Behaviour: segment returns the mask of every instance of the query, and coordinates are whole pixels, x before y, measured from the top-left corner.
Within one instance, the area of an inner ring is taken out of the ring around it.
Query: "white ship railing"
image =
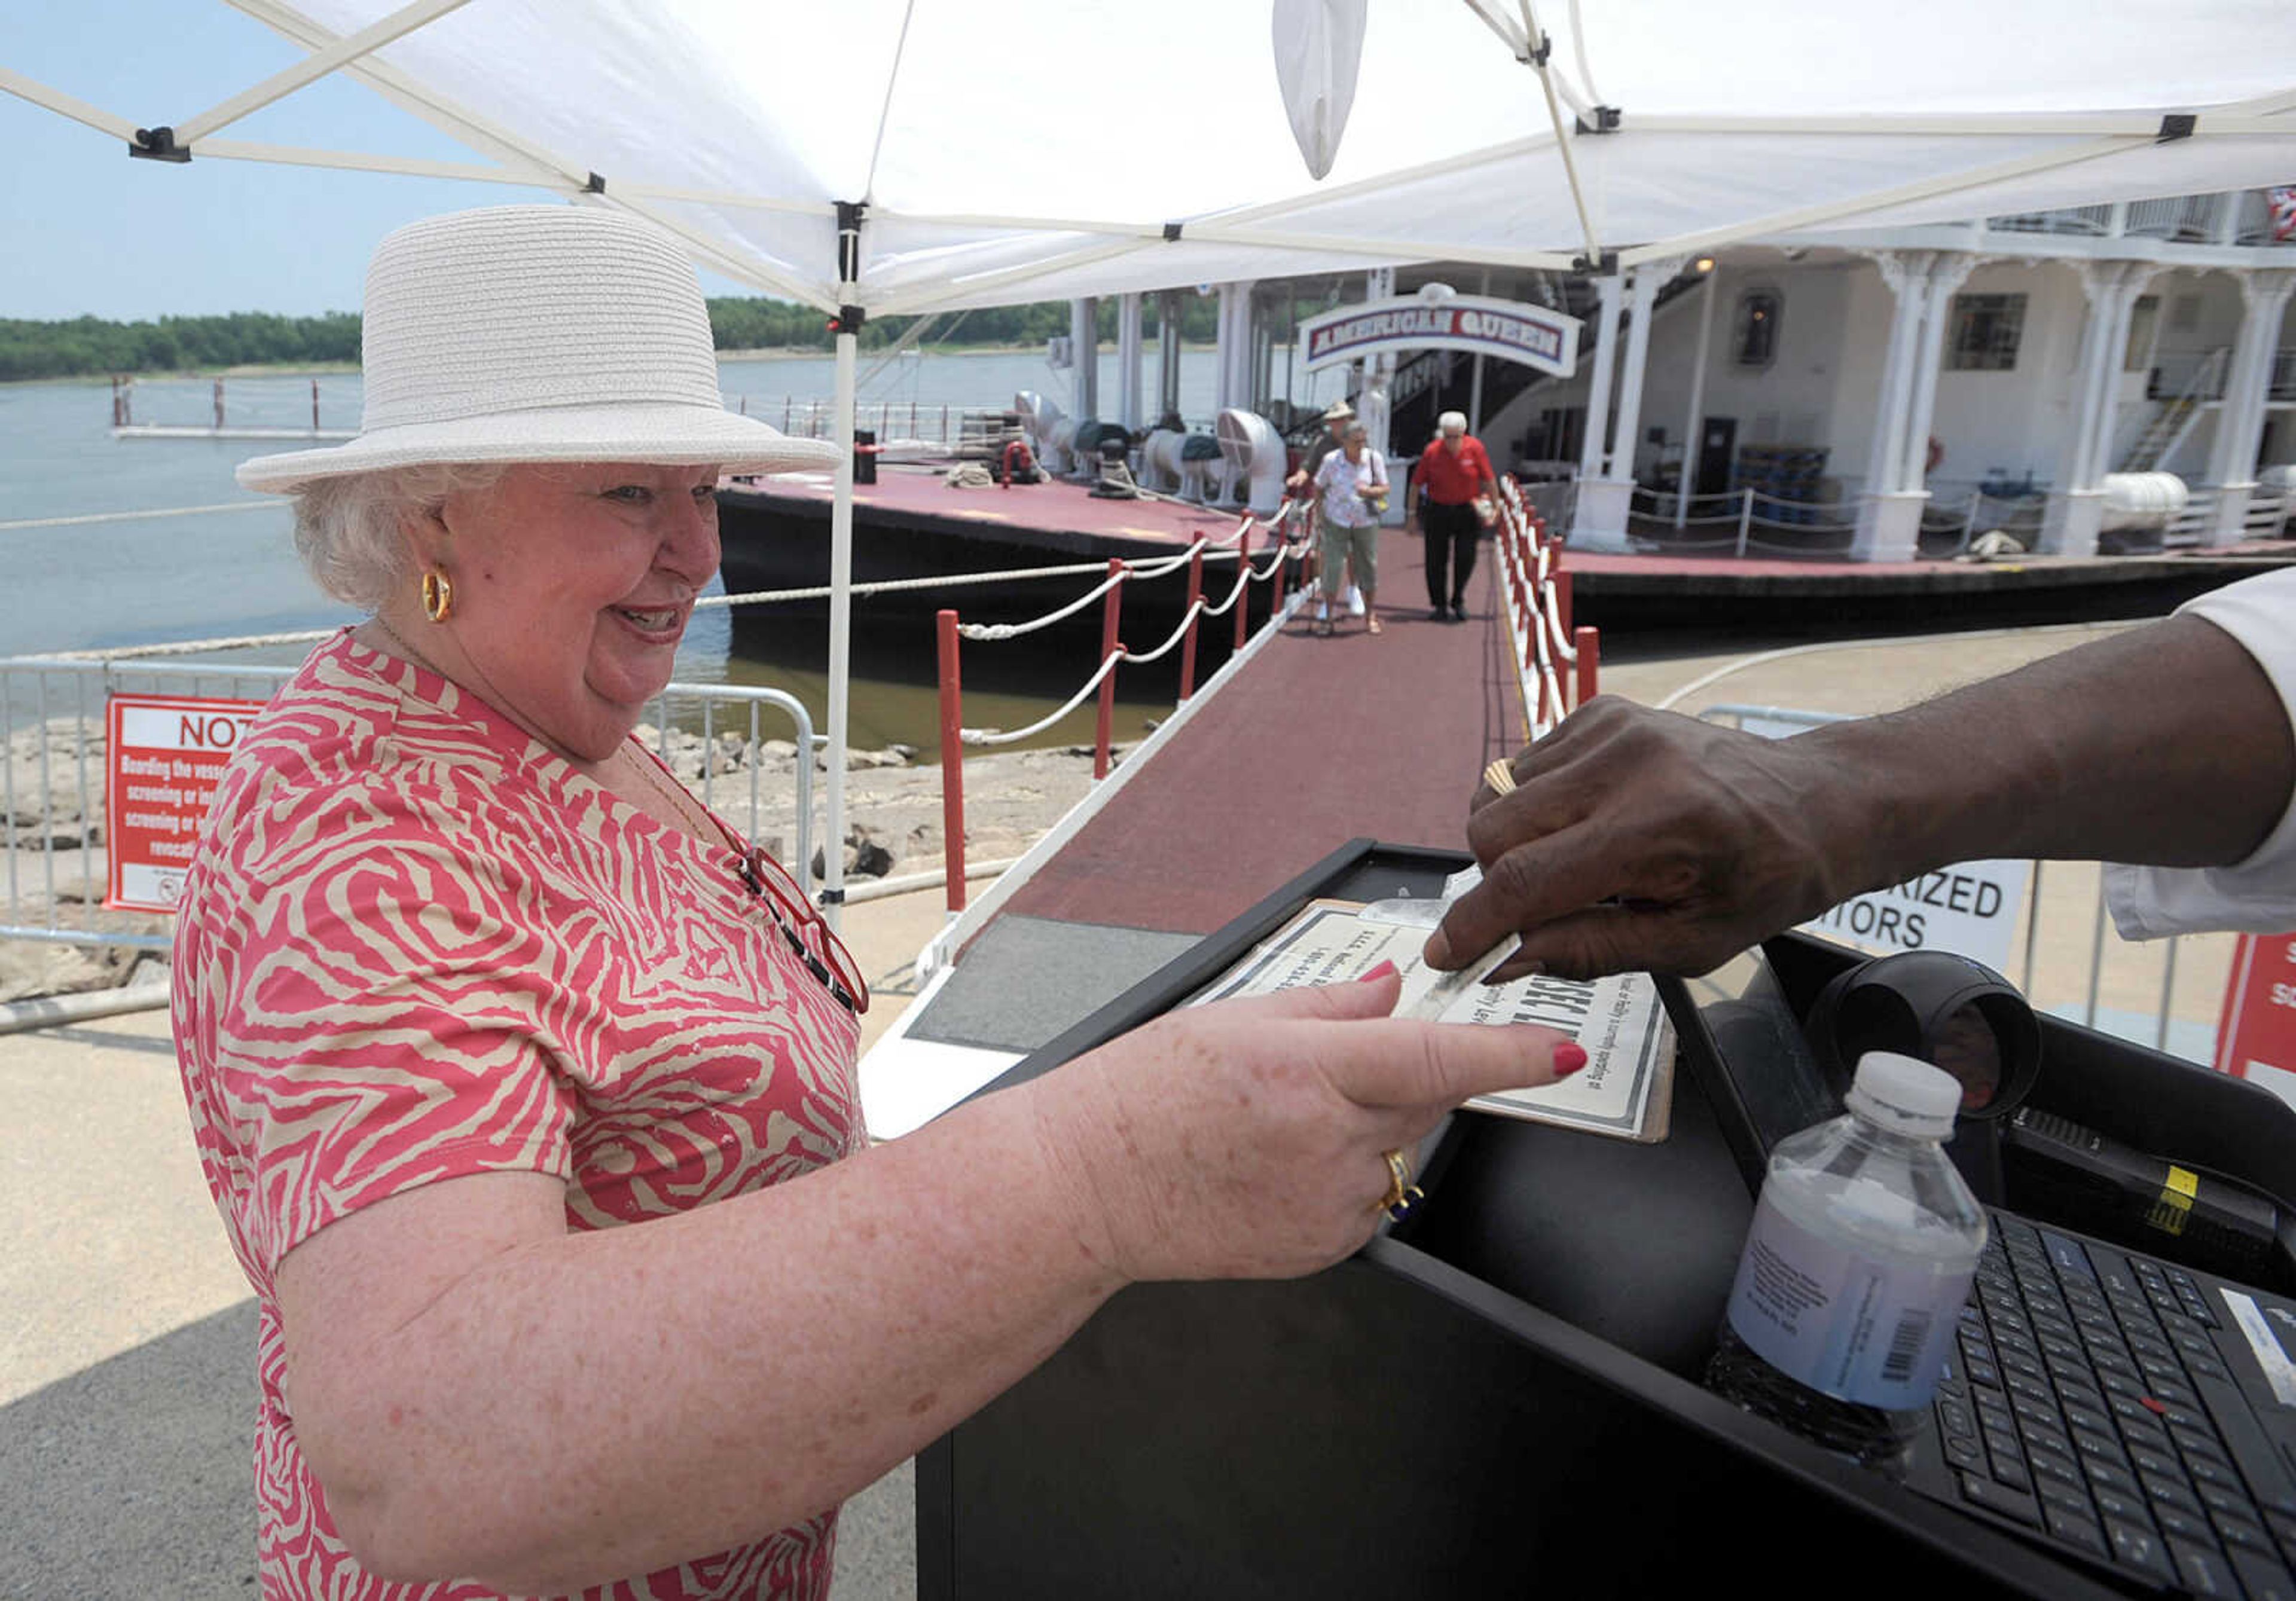
[[[2269,197],[2264,190],[2245,190],[2086,206],[1987,218],[1983,226],[1991,232],[2097,238],[2148,238],[2177,242],[2271,248],[2296,243],[2296,240],[2276,238]]]

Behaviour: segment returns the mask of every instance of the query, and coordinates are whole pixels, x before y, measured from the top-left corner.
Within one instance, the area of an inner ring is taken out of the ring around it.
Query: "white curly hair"
[[[414,571],[404,530],[406,520],[436,513],[451,494],[491,489],[508,469],[501,464],[431,464],[314,480],[296,492],[294,539],[297,551],[315,582],[329,595],[370,612],[379,611],[390,595],[410,592]]]

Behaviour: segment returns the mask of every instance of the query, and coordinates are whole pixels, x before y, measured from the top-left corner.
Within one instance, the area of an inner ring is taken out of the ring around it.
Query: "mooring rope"
[[[1081,706],[1120,662],[1144,664],[1159,660],[1184,640],[1191,626],[1201,616],[1221,614],[1233,606],[1249,583],[1270,579],[1294,554],[1290,546],[1279,546],[1265,571],[1256,571],[1246,562],[1227,600],[1216,609],[1201,597],[1192,603],[1171,635],[1153,651],[1140,653],[1119,647],[1111,652],[1070,700],[1059,710],[1027,727],[1016,731],[960,727],[960,742],[969,745],[998,745],[1017,743],[1044,732]],[[1109,584],[1119,581],[1119,575],[1112,575]]]

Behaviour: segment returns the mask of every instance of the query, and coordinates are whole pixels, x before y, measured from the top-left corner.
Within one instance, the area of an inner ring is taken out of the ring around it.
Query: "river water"
[[[149,519],[32,528],[6,526],[35,520],[255,502],[234,482],[234,466],[253,456],[308,447],[305,441],[112,439],[109,383],[90,381],[0,385],[0,656],[316,628],[351,620],[351,612],[315,588],[294,557],[285,503]],[[920,407],[1005,408],[1018,390],[1035,390],[1070,409],[1067,375],[1050,371],[1038,353],[970,352],[909,356],[888,366],[861,398]],[[797,626],[789,651],[747,628],[738,644],[726,610],[700,612],[680,653],[681,679],[774,684],[797,694],[825,723],[826,662],[815,653],[821,626]],[[935,690],[913,669],[930,642],[873,641],[857,633],[851,735],[854,745],[936,744]],[[1093,668],[1092,661],[1022,657],[979,680],[968,660],[965,721],[971,726],[1024,727],[1063,702]],[[728,402],[778,426],[785,406],[832,396],[834,364],[826,357],[724,358],[720,382]],[[266,374],[226,380],[226,421],[238,425],[308,427],[313,377]],[[135,421],[204,426],[212,421],[212,383],[206,378],[142,379],[134,385]],[[361,404],[360,377],[355,373],[317,376],[319,420],[327,428],[356,428]],[[1211,351],[1185,350],[1181,363],[1181,407],[1191,418],[1210,418],[1215,382]],[[1166,703],[1127,690],[1120,672],[1119,739],[1132,738]],[[1093,714],[1087,706],[1035,742],[1061,744],[1091,738]],[[1115,357],[1103,353],[1100,393],[1115,392]],[[1074,593],[1047,582],[1048,607],[1090,586],[1081,579]]]

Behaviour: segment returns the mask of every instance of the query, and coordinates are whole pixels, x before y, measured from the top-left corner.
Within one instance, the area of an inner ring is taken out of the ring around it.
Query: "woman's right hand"
[[[1585,1062],[1562,1033],[1529,1026],[1441,1025],[1390,1018],[1401,982],[1391,972],[1378,978],[1184,1010],[1157,1020],[1039,1080],[1038,1126],[1047,1162],[1062,1177],[1083,1250],[1128,1281],[1290,1277],[1311,1272],[1352,1253],[1373,1234],[1390,1181],[1384,1152],[1411,1147],[1461,1102],[1476,1095],[1552,1082],[1557,1047],[1565,1047],[1566,1073]]]

